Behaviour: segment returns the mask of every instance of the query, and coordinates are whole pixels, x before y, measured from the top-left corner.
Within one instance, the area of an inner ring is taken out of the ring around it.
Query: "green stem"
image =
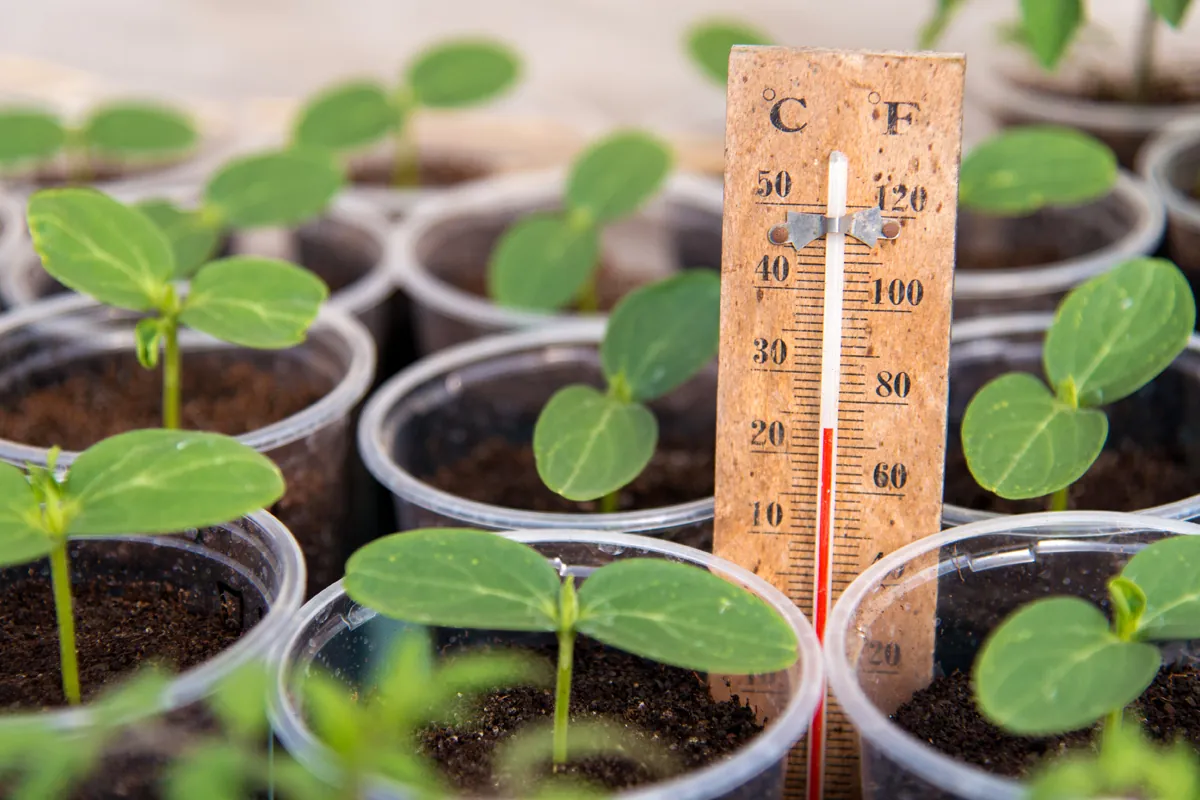
[[[178,325],[174,318],[164,319],[163,330],[164,347],[163,362],[163,413],[164,427],[168,429],[176,429],[180,428],[181,407],[181,354],[178,342]]]
[[[396,187],[414,187],[420,185],[419,164],[417,149],[408,132],[408,126],[402,122],[393,129],[394,155],[392,185]]]
[[[1069,486],[1058,490],[1051,495],[1048,504],[1048,511],[1066,511],[1068,508]]]
[[[1136,103],[1144,103],[1148,100],[1152,89],[1154,52],[1158,21],[1157,15],[1151,3],[1145,1],[1143,15],[1138,35],[1132,83],[1132,100]]]
[[[600,513],[614,513],[618,510],[619,490],[603,495],[600,499],[599,509]]]
[[[1102,745],[1109,740],[1117,733],[1121,726],[1122,720],[1123,709],[1116,709],[1106,714],[1104,725],[1101,736],[1102,738]]]
[[[558,658],[553,733],[553,760],[556,766],[567,762],[568,751],[568,725],[575,632],[573,628],[558,631]],[[572,581],[568,576],[567,581]]]
[[[593,271],[583,285],[578,298],[578,311],[581,313],[596,313],[599,309],[599,302],[597,284],[597,276],[596,271]]]
[[[64,694],[71,705],[81,704],[81,693],[76,644],[66,537],[61,537],[56,539],[50,554],[51,576],[59,634],[62,680]]]

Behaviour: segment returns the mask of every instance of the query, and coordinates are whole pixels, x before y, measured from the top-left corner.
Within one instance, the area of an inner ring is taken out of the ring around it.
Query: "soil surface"
[[[1182,500],[1200,491],[1194,476],[1167,453],[1139,448],[1127,442],[1121,442],[1116,448],[1104,450],[1090,469],[1070,489],[1069,508],[1078,509],[1132,512]],[[1008,514],[1032,513],[1046,510],[1046,499],[1012,500],[1001,498],[980,487],[970,473],[960,445],[956,445],[948,452],[944,494],[945,502],[970,509]]]
[[[767,720],[757,720],[754,711],[737,700],[715,701],[704,676],[692,671],[669,667],[600,645],[582,636],[576,644],[570,711],[573,722],[598,718],[621,725],[631,735],[669,754],[670,767],[659,774],[641,759],[616,757],[588,758],[567,766],[565,772],[610,790],[626,789],[699,769],[739,749],[760,732]],[[496,797],[500,792],[492,761],[497,744],[522,726],[551,719],[555,695],[552,688],[520,688],[490,693],[479,699],[470,723],[456,727],[433,727],[422,734],[422,751],[437,762],[454,787],[465,793]],[[556,650],[551,646],[534,652],[545,658],[552,675]],[[542,775],[550,774],[548,763]]]
[[[988,251],[972,247],[970,243],[959,238],[956,245],[955,268],[961,270],[1015,269],[1050,265],[1078,255],[1063,247],[1053,245],[1035,246],[1014,243],[1011,249]]]
[[[967,674],[956,672],[948,676],[936,678],[927,688],[918,692],[891,717],[897,725],[941,752],[999,775],[1024,778],[1044,760],[1051,759],[1069,749],[1087,746],[1099,735],[1100,726],[1055,737],[1021,737],[1005,734],[982,717],[975,704]],[[1147,735],[1160,742],[1169,742],[1181,735],[1195,747],[1200,747],[1200,673],[1195,670],[1171,671],[1164,669],[1130,711],[1144,721]]]
[[[541,512],[580,513],[597,513],[599,501],[579,502],[568,500],[545,487],[538,474],[533,448],[528,444],[516,444],[499,437],[481,442],[465,459],[442,467],[425,479],[435,487],[466,499],[508,508]],[[714,489],[715,456],[712,450],[674,446],[670,443],[662,443],[641,475],[618,494],[618,511],[650,509],[690,502],[712,496]]]
[[[418,165],[418,176],[419,186],[448,186],[485,177],[491,172],[483,164],[462,160],[440,159],[421,159]],[[369,162],[354,166],[351,171],[351,181],[357,184],[384,186],[392,186],[394,165],[391,160]]]
[[[96,576],[90,583],[73,585],[81,684],[85,701],[113,681],[127,677],[141,665],[153,660],[177,672],[208,660],[234,643],[243,633],[243,620],[232,608],[217,615],[205,614],[191,590],[166,582],[131,580],[117,576]],[[7,712],[35,710],[66,705],[61,686],[60,657],[54,604],[49,580],[36,574],[0,589],[0,708]]]

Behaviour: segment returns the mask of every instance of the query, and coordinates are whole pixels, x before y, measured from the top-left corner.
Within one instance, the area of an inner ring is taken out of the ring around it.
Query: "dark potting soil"
[[[1011,247],[998,250],[988,250],[972,247],[970,242],[960,238],[956,242],[955,269],[962,270],[1016,269],[1043,266],[1059,262],[1078,255],[1064,247],[1052,244],[1038,246],[1017,242],[1013,242]]]
[[[1177,501],[1198,492],[1198,483],[1185,466],[1174,460],[1169,453],[1143,449],[1126,441],[1102,452],[1093,466],[1070,489],[1069,508],[1076,509],[1131,512]],[[1006,500],[981,488],[970,473],[961,446],[955,445],[948,451],[944,494],[945,502],[970,509],[1008,514],[1030,513],[1045,510],[1045,498],[1022,500]]]
[[[418,162],[418,186],[448,186],[485,177],[490,171],[483,164],[467,160],[424,158]],[[392,160],[377,160],[354,166],[351,171],[351,181],[357,184],[392,186],[394,169]]]
[[[975,703],[968,674],[956,673],[935,679],[928,687],[918,692],[891,716],[897,725],[941,752],[999,775],[1018,778],[1026,776],[1043,761],[1055,758],[1067,750],[1089,745],[1099,733],[1101,726],[1052,737],[1020,737],[1006,734],[982,717]],[[1195,747],[1200,747],[1200,672],[1194,669],[1175,671],[1164,668],[1131,710],[1140,719],[1144,720],[1146,734],[1157,741],[1169,742],[1181,736]]]
[[[580,637],[576,645],[570,710],[572,721],[603,720],[621,725],[627,733],[668,754],[671,763],[665,774],[634,758],[609,757],[585,759],[567,766],[565,772],[612,791],[662,780],[703,767],[739,749],[756,736],[768,720],[758,720],[753,709],[740,703],[737,697],[723,701],[714,700],[704,675],[642,659]],[[494,797],[501,790],[492,765],[496,745],[523,726],[550,720],[553,711],[554,689],[524,687],[493,692],[479,699],[469,723],[429,729],[422,734],[422,751],[435,760],[458,791]],[[556,649],[549,647],[534,651],[547,662],[548,669],[553,670]]]
[[[154,661],[177,672],[201,663],[232,645],[243,633],[243,619],[232,607],[216,616],[205,612],[190,590],[167,582],[135,580],[120,576],[95,576],[87,583],[74,584],[73,591],[81,685],[85,701],[113,681],[128,677],[141,665]],[[0,587],[0,709],[7,712],[35,710],[64,705],[56,619],[50,581],[33,573],[28,579]]]
[[[591,513],[599,511],[599,501],[579,502],[568,500],[546,488],[538,475],[533,448],[528,444],[519,444],[498,437],[481,442],[465,459],[439,468],[433,475],[423,477],[437,488],[470,500],[509,508],[541,512],[576,513]],[[642,474],[618,494],[618,511],[650,509],[690,502],[712,496],[714,489],[715,456],[711,450],[697,447],[688,448],[663,442]]]

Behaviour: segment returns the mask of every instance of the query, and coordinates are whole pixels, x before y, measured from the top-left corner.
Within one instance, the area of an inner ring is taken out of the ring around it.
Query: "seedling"
[[[1043,364],[1050,387],[1029,373],[1007,373],[985,384],[969,403],[961,427],[963,448],[970,471],[981,486],[1007,499],[1024,499],[1050,495],[1050,510],[1066,510],[1070,485],[1083,476],[1101,452],[1108,434],[1108,421],[1102,407],[1131,395],[1166,369],[1187,344],[1195,325],[1195,302],[1186,277],[1175,265],[1162,259],[1138,258],[1127,262],[1076,287],[1061,301],[1043,347]]]
[[[1031,52],[1044,70],[1052,72],[1057,69],[1068,48],[1085,23],[1085,0],[1019,0],[1020,22],[1015,38]],[[1180,29],[1192,0],[1145,0],[1144,15],[1137,41],[1131,85],[1131,101],[1146,102],[1153,86],[1153,62],[1156,34],[1161,20],[1176,30]],[[965,5],[965,0],[936,0],[935,13],[921,31],[920,46],[926,50],[936,46],[953,16]]]
[[[154,160],[179,157],[194,147],[197,135],[191,121],[181,113],[165,106],[147,103],[123,102],[99,107],[77,128],[71,128],[53,113],[31,108],[0,109],[0,169],[7,171],[28,166],[38,166],[64,155],[71,166],[70,173],[74,180],[86,180],[91,174],[93,159]]]
[[[653,412],[644,404],[668,394],[693,376],[716,356],[719,336],[719,276],[710,270],[690,270],[630,293],[618,303],[610,316],[599,355],[607,387],[603,392],[587,384],[572,384],[557,391],[542,410],[534,428],[533,445],[538,473],[547,487],[569,499],[581,502],[601,498],[601,512],[616,511],[619,490],[639,476],[655,453],[659,428]]]
[[[492,41],[464,39],[444,42],[421,52],[409,66],[399,86],[390,88],[371,80],[359,80],[333,86],[312,98],[299,113],[292,135],[296,144],[344,152],[360,149],[378,143],[390,134],[396,147],[393,182],[397,186],[416,185],[419,181],[419,166],[411,136],[411,118],[421,109],[457,108],[480,104],[504,93],[516,82],[520,67],[518,57],[504,45]]]
[[[26,472],[7,464],[0,464],[0,566],[21,565],[48,556],[58,626],[64,694],[71,705],[81,703],[67,546],[71,538],[141,534],[163,534],[224,523],[277,501],[285,488],[279,470],[269,459],[229,437],[208,433],[150,429],[129,432],[105,439],[78,455],[65,475],[56,474],[57,448],[49,452],[46,467],[30,465]]]
[[[302,343],[329,290],[319,278],[301,267],[274,259],[240,256],[215,260],[194,271],[179,270],[171,243],[148,216],[94,190],[71,188],[39,191],[30,198],[27,212],[29,229],[45,270],[63,284],[110,306],[153,314],[138,321],[135,332],[137,360],[148,369],[156,368],[161,350],[163,358],[163,427],[178,428],[180,424],[182,355],[177,339],[181,323],[224,341],[248,347],[274,350]],[[252,216],[259,207],[250,196],[244,196],[240,214]],[[180,296],[175,281],[190,277],[189,291]]]
[[[580,633],[619,649],[669,665],[700,671],[739,674],[770,672],[790,667],[798,657],[798,643],[792,628],[764,600],[706,570],[667,560],[637,558],[618,561],[594,570],[577,591],[574,576],[563,578],[548,560],[531,547],[491,532],[446,528],[403,532],[379,539],[359,549],[348,561],[343,586],[353,600],[386,616],[411,623],[458,628],[556,633],[559,644],[553,731],[553,762],[560,765],[568,759],[568,718],[575,638]]]
[[[1120,726],[1122,710],[1145,691],[1160,669],[1162,657],[1154,642],[1179,641],[1200,637],[1200,573],[1195,567],[1200,554],[1199,537],[1179,536],[1158,541],[1138,551],[1107,585],[1112,611],[1111,623],[1099,607],[1079,597],[1053,597],[1030,603],[1011,615],[988,637],[973,667],[973,680],[977,703],[984,716],[1007,731],[1024,736],[1052,735],[1089,727],[1106,717],[1106,734]]]
[[[686,49],[694,64],[704,76],[724,90],[728,82],[728,62],[731,48],[736,45],[768,45],[773,43],[760,31],[739,21],[726,19],[710,19],[696,24],[687,31],[685,42]]]
[[[565,209],[557,212],[537,212],[520,219],[506,230],[491,253],[488,269],[488,289],[493,300],[501,306],[542,311],[555,311],[575,301],[580,311],[595,311],[598,307],[596,280],[603,226],[636,212],[661,190],[673,160],[669,148],[656,138],[642,132],[626,131],[613,134],[594,144],[574,160],[565,186]]]

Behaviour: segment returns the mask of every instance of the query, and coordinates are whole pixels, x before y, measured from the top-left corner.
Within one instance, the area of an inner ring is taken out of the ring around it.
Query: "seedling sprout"
[[[716,18],[703,21],[692,26],[686,33],[685,44],[688,53],[694,64],[706,78],[724,90],[728,82],[728,65],[731,48],[736,45],[768,45],[772,43],[768,37],[760,31],[737,20]]]

